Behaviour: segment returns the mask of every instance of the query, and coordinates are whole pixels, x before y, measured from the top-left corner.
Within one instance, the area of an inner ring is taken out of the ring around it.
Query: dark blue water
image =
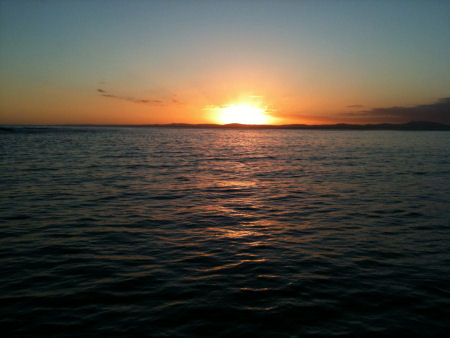
[[[450,325],[450,132],[243,130],[128,128],[55,128],[21,128],[0,134],[0,326],[7,335],[45,336],[50,335],[96,336],[125,335],[168,336],[280,336],[399,335],[445,336]]]

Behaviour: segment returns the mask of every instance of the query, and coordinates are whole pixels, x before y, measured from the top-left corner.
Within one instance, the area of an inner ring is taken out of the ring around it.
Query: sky
[[[221,123],[219,113],[236,106],[249,106],[263,110],[272,124],[303,123],[400,123],[415,120],[428,120],[450,124],[450,1],[394,1],[319,1],[245,1],[188,1],[101,0],[85,1],[40,1],[0,0],[0,124],[142,124],[165,123]]]

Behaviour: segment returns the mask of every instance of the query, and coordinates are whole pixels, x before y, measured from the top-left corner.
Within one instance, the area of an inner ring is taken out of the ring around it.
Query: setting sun
[[[218,120],[222,123],[227,124],[231,123],[250,124],[264,124],[268,122],[269,118],[265,113],[265,110],[262,108],[254,105],[248,104],[232,104],[225,107],[219,108],[219,113]]]

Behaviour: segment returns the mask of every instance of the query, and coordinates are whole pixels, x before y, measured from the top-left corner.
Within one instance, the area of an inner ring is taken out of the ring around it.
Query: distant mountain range
[[[129,125],[62,125],[69,127],[81,127],[85,126],[98,127],[152,127],[175,128],[204,128],[227,129],[293,129],[316,130],[394,130],[417,131],[421,130],[426,131],[450,131],[450,125],[427,121],[413,121],[408,123],[398,124],[391,124],[387,123],[379,124],[365,124],[361,125],[357,124],[326,124],[316,125],[296,124],[274,125],[251,125],[234,123],[225,125],[215,124],[187,124],[183,123],[161,124]],[[19,126],[5,126],[0,126],[0,132],[15,132]],[[38,127],[38,126],[20,126],[20,128],[29,128]],[[39,126],[39,127],[53,127],[47,125],[45,126]]]

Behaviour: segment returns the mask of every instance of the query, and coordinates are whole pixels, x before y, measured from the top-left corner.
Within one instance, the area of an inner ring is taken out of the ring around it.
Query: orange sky
[[[0,2],[0,124],[142,124],[165,123],[221,123],[217,113],[224,106],[246,104],[265,109],[269,123],[331,123],[406,122],[414,118],[445,122],[450,118],[435,109],[445,109],[450,90],[450,52],[448,11],[450,4],[419,2],[405,4],[386,2],[369,3],[299,2],[169,2],[96,2]],[[398,106],[402,112],[393,111]]]

